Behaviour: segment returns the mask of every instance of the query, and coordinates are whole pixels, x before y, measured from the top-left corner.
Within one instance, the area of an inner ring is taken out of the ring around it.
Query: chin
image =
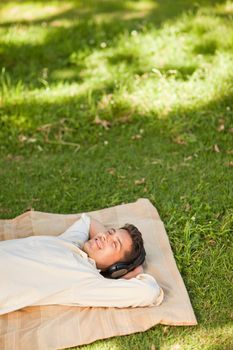
[[[89,242],[85,242],[82,250],[87,254],[88,254],[89,257],[90,255],[89,256],[90,248]]]

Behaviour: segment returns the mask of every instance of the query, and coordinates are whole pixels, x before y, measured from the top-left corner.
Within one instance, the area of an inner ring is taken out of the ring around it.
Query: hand
[[[142,265],[140,265],[133,270],[129,272],[121,277],[119,278],[130,279],[136,277],[138,274],[143,273],[143,269]]]
[[[92,218],[91,217],[90,224],[89,235],[89,239],[91,239],[96,235],[99,233],[104,232],[105,232],[107,228],[101,223],[98,221]]]

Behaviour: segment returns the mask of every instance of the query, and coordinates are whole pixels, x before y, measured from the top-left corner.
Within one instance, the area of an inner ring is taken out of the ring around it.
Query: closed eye
[[[117,237],[115,238],[118,240],[114,241],[114,244],[115,248],[121,247],[120,248],[121,250],[122,244],[119,238],[120,237]],[[113,228],[112,228],[108,230],[108,232],[111,236],[112,235],[116,233],[116,230]]]
[[[115,233],[115,230],[116,229],[112,228],[108,230],[108,233],[111,234],[111,235]]]

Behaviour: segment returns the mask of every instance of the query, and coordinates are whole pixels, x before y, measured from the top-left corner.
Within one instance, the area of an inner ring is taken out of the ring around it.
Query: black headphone
[[[121,277],[135,268],[143,263],[145,259],[146,253],[144,248],[143,248],[141,253],[137,258],[132,261],[127,263],[123,262],[120,262],[112,265],[106,270],[101,272],[101,274],[105,277],[115,279]]]

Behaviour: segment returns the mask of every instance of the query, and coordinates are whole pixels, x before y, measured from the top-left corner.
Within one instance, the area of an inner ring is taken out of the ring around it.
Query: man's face
[[[83,249],[88,255],[91,258],[95,260],[97,268],[101,269],[102,271],[106,269],[110,266],[120,261],[124,261],[124,257],[126,253],[131,250],[132,244],[132,240],[129,234],[126,230],[122,229],[116,229],[112,228],[102,233],[99,233],[91,239],[85,242]]]

